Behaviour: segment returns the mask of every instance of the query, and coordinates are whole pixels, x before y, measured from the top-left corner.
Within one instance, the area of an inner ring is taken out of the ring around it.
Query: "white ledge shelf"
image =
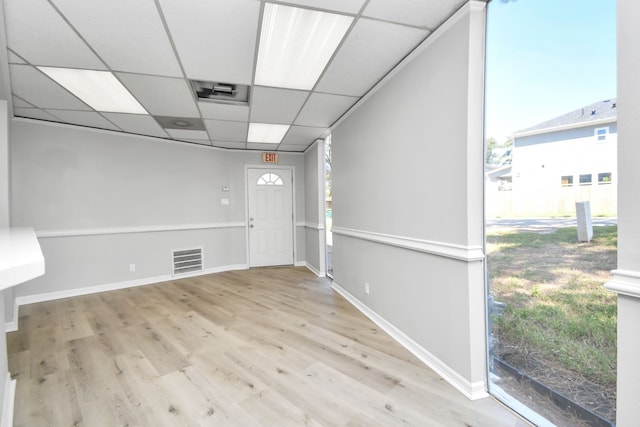
[[[5,228],[0,230],[0,291],[27,281],[44,274],[45,270],[45,265],[44,258],[35,233],[33,229],[29,228]]]
[[[616,293],[636,298],[640,298],[640,272],[619,269],[621,270],[612,270],[612,280],[605,284],[605,288]]]

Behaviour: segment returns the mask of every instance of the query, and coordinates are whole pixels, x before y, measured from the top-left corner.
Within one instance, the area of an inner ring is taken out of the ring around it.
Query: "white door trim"
[[[249,169],[274,170],[290,170],[292,175],[292,207],[293,217],[292,221],[293,259],[294,265],[296,265],[297,259],[297,238],[296,234],[297,230],[297,208],[296,195],[297,191],[296,187],[297,183],[296,176],[296,170],[295,166],[275,165],[267,165],[261,164],[255,165],[245,164],[244,177],[245,183],[244,187],[245,191],[245,219],[244,217],[245,231],[246,263],[250,266],[250,243],[248,222],[249,216],[249,186],[248,173]]]

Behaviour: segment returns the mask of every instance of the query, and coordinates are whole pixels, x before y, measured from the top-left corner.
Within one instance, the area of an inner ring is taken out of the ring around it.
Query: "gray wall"
[[[0,228],[5,228],[10,226],[10,220],[9,216],[10,208],[10,173],[9,148],[8,110],[7,101],[0,99]],[[7,303],[13,311],[12,301],[13,287],[0,292],[0,396],[0,420],[3,419],[3,404],[5,397],[5,383],[9,374],[8,370],[6,344],[6,338],[5,327],[7,316],[5,313],[5,296],[9,296],[11,302]],[[0,16],[4,15],[0,12]]]
[[[483,265],[481,250],[483,238],[482,200],[483,183],[482,120],[484,4],[466,6],[428,41],[419,53],[332,131],[334,275],[335,282],[363,304],[421,346],[461,389],[476,397],[485,392],[486,369]],[[450,256],[450,248],[460,249],[463,256]],[[370,284],[370,295],[364,292],[365,283]]]
[[[9,133],[8,106],[7,101],[0,99],[0,227],[7,227],[10,225],[9,210],[10,181]]]
[[[246,165],[261,166],[261,153],[230,151],[109,132],[24,120],[14,120],[12,127],[12,210],[14,226],[31,226],[36,229],[47,265],[46,275],[17,287],[16,294],[21,297],[71,290],[85,287],[143,280],[170,274],[172,250],[203,246],[205,270],[247,266],[245,170]],[[295,208],[297,221],[305,221],[304,155],[281,153],[279,167],[295,167]],[[176,227],[201,227],[195,230],[175,230]],[[221,198],[230,198],[230,205],[221,205]],[[304,237],[297,236],[297,245],[304,245]],[[136,264],[136,272],[129,272],[129,264]],[[223,186],[229,186],[229,192],[223,191]]]

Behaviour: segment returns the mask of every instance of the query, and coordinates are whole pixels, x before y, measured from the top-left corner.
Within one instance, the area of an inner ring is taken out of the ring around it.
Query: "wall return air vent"
[[[230,83],[216,82],[210,82],[194,80],[189,80],[198,100],[204,101],[233,104],[248,105],[249,99],[249,87],[250,86]]]
[[[172,251],[172,257],[173,261],[172,268],[172,275],[174,276],[197,271],[203,271],[203,261],[202,248],[193,248],[195,249],[178,250]]]

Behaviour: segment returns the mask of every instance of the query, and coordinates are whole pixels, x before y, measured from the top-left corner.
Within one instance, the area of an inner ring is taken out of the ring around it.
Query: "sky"
[[[485,133],[486,138],[494,137],[501,144],[512,133],[596,102],[616,97],[616,33],[615,0],[493,0],[488,5],[487,46]]]

